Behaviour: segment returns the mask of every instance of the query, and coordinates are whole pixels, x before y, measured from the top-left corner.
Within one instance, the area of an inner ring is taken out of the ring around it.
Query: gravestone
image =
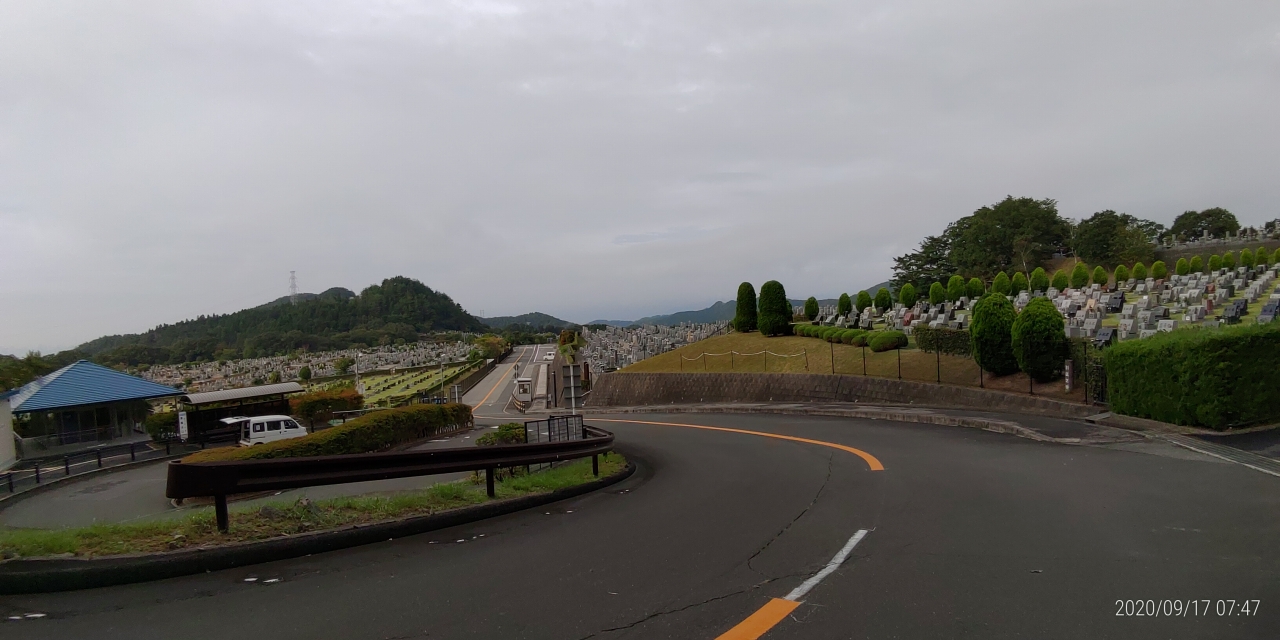
[[[1157,330],[1161,332],[1172,332],[1176,327],[1176,321],[1171,319],[1163,319],[1158,321],[1157,326]]]

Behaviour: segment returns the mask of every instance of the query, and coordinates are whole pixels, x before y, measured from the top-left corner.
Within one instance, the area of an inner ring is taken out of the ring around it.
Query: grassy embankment
[[[679,372],[753,372],[863,375],[865,362],[865,375],[897,379],[899,375],[899,354],[894,351],[876,352],[850,345],[828,343],[820,339],[796,336],[765,337],[756,332],[715,336],[641,361],[621,369],[622,373]],[[901,350],[901,377],[905,380],[937,383],[940,369],[942,383],[978,387],[980,383],[979,366],[969,358],[919,351],[913,338],[908,347]],[[1028,393],[1028,377],[1021,373],[1000,377],[982,374],[981,383],[988,389]],[[1062,399],[1083,401],[1083,389],[1077,388],[1067,395],[1062,381],[1035,385],[1035,393]],[[770,355],[728,355],[733,350],[740,354],[767,351],[777,354],[806,354],[799,357],[783,358]],[[702,353],[727,355],[698,357]]]
[[[487,497],[481,476],[479,482],[465,481],[438,485],[422,490],[379,495],[340,498],[314,502],[275,503],[248,509],[231,509],[229,534],[218,534],[212,509],[208,508],[177,521],[101,525],[57,530],[36,530],[20,529],[0,531],[0,553],[7,557],[32,557],[65,554],[86,557],[163,551],[266,539],[358,524],[366,524],[435,513],[485,502],[545,493],[594,481],[589,458],[535,473],[503,479],[496,483],[494,500]],[[600,459],[600,476],[604,477],[622,470],[627,463],[623,456],[613,453]]]

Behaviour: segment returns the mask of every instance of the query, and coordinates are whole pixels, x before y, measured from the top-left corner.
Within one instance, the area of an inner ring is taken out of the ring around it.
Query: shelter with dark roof
[[[48,448],[76,443],[110,440],[124,435],[128,431],[142,431],[144,421],[150,410],[148,400],[182,395],[181,391],[86,361],[80,360],[4,394],[0,412],[8,411],[26,420],[25,430],[30,437],[23,439],[24,447]],[[1,429],[8,416],[0,417]],[[24,451],[25,457],[38,451]],[[0,468],[5,464],[0,458]]]
[[[287,395],[304,392],[304,388],[296,382],[281,383],[182,395],[178,400],[180,407],[180,435],[184,441],[205,443],[223,440],[235,440],[239,438],[238,425],[228,426],[220,421],[224,418],[282,414],[289,415],[290,409]]]

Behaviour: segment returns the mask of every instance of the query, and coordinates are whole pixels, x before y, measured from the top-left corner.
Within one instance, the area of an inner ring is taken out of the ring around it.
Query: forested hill
[[[84,344],[73,351],[102,363],[135,365],[264,356],[287,353],[297,349],[320,350],[349,348],[355,346],[417,341],[420,333],[436,331],[463,331],[482,332],[487,329],[478,319],[467,313],[446,294],[435,291],[418,281],[404,277],[394,277],[365,289],[357,296],[347,289],[335,288],[299,301],[296,305],[280,300],[226,315],[204,316],[170,325],[161,325],[143,334],[104,337]]]

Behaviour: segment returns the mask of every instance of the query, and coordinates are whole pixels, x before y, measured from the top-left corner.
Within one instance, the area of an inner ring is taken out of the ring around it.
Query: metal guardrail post
[[[40,484],[40,466],[38,462],[37,462],[34,469],[34,474],[36,485]]]
[[[215,495],[215,512],[218,531],[221,533],[227,533],[229,529],[229,519],[227,505],[227,499],[225,495]]]
[[[96,451],[97,467],[100,468],[103,466],[102,461],[102,453],[100,449]]]
[[[171,454],[170,453],[170,448],[171,440],[166,439],[168,440],[165,441],[165,446],[166,456]]]
[[[6,474],[7,480],[8,490],[10,494],[14,493],[13,475],[11,471],[10,473]]]
[[[593,476],[598,477],[599,475],[599,455],[592,455],[592,466]]]
[[[70,471],[69,470],[69,462],[70,456],[64,456],[64,469],[65,475],[69,475]]]
[[[486,484],[486,489],[488,497],[495,497],[494,472],[493,468],[485,468]]]
[[[131,462],[136,461],[135,444],[136,443],[130,443],[130,452]]]

